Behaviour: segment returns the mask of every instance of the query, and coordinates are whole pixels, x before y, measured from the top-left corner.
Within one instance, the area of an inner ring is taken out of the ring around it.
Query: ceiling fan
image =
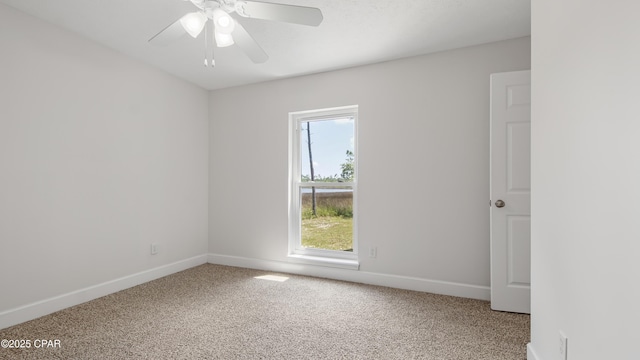
[[[205,39],[205,66],[215,66],[213,51],[214,45],[225,47],[235,44],[244,51],[254,63],[262,63],[268,61],[268,56],[265,52],[235,17],[254,18],[312,26],[318,26],[323,20],[322,12],[318,8],[244,0],[184,0],[191,2],[197,9],[193,12],[188,13],[169,25],[149,40],[151,44],[165,45],[187,33],[195,39],[204,31]]]

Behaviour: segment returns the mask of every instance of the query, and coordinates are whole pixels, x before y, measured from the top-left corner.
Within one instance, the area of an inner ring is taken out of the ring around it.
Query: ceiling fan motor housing
[[[246,16],[244,11],[246,3],[244,1],[230,0],[190,0],[194,5],[206,13],[208,17],[210,17],[211,11],[216,8],[219,8],[223,10],[228,13],[236,12],[242,16]]]

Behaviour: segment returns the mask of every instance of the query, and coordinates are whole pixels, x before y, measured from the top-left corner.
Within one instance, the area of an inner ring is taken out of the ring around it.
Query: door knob
[[[505,202],[502,200],[498,200],[495,202],[495,206],[499,208],[501,208],[505,206]]]

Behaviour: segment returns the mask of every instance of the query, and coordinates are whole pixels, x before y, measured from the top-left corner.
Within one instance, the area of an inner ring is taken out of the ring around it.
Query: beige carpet
[[[0,359],[439,359],[526,359],[526,344],[529,340],[529,316],[491,311],[488,302],[292,275],[284,282],[254,279],[269,272],[206,264],[0,331],[0,339],[31,339],[31,349],[0,349]],[[33,339],[60,340],[60,348],[33,348]]]

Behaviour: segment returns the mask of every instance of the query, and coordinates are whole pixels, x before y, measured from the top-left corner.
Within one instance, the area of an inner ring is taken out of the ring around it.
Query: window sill
[[[333,258],[313,256],[296,254],[291,254],[287,256],[292,262],[310,265],[324,266],[329,267],[339,268],[353,270],[359,270],[359,263],[357,260]]]

